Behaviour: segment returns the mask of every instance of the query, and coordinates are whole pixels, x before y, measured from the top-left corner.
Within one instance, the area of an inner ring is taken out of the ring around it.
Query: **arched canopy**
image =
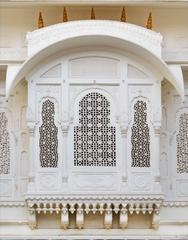
[[[161,76],[171,82],[183,99],[184,95],[184,86],[182,72],[180,66],[173,66],[169,67],[163,60],[161,57],[161,49],[162,37],[160,34],[142,27],[131,24],[114,21],[92,20],[75,21],[57,24],[37,30],[28,34],[28,58],[21,66],[8,69],[7,75],[6,90],[7,98],[12,90],[20,80],[24,78],[30,71],[42,61],[51,55],[57,52],[77,47],[90,46],[107,46],[120,49],[123,51],[127,51],[141,58],[152,65]]]

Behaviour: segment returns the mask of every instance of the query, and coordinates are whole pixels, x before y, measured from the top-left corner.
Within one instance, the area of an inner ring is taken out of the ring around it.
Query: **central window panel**
[[[111,114],[110,103],[105,96],[100,93],[96,92],[92,92],[87,94],[83,97],[79,103],[79,126],[74,126],[74,166],[116,166],[116,131],[115,127],[110,125],[110,116]]]

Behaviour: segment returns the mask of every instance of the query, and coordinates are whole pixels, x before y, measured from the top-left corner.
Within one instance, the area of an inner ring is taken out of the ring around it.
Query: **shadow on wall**
[[[53,214],[48,213],[44,214],[45,213],[41,213],[37,215],[37,221],[38,229],[59,229],[61,228],[60,223],[60,214],[53,213]],[[151,215],[147,213],[145,214],[138,214],[134,213],[129,215],[128,228],[131,229],[150,229],[151,227]],[[84,225],[84,229],[104,229],[104,214],[97,213],[93,214],[94,213],[84,214],[84,220],[85,218]],[[76,214],[75,213],[69,215],[70,219],[68,228],[71,229],[76,229]],[[119,224],[119,214],[117,214],[113,213],[113,220],[112,229],[120,229]]]

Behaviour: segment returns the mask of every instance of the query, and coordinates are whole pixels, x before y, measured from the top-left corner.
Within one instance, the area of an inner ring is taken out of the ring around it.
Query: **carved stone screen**
[[[183,113],[180,115],[179,122],[179,132],[178,132],[176,140],[177,140],[177,173],[181,173],[180,174],[184,173],[188,173],[188,113]]]
[[[95,92],[91,92],[84,97],[79,103],[79,126],[74,126],[74,166],[116,166],[116,132],[115,127],[110,125],[110,102],[102,94]]]
[[[5,114],[5,112],[0,112],[0,174],[9,174],[10,172],[10,144],[9,135],[7,127],[8,123],[8,120]]]
[[[57,135],[58,133],[58,129],[55,124],[54,121],[55,110],[54,109],[54,103],[48,99],[42,104],[42,124],[40,128],[39,129],[40,137],[39,141],[40,151],[40,159],[41,167],[57,167],[58,161],[58,151],[57,153],[58,141]]]
[[[131,138],[132,148],[131,152],[132,162],[132,167],[150,167],[150,141],[149,128],[147,122],[147,103],[141,100],[138,100],[134,105],[134,122],[132,128],[132,134]]]

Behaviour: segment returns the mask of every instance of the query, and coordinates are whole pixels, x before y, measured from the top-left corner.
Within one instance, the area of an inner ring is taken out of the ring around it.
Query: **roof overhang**
[[[7,73],[6,90],[7,98],[18,82],[22,79],[31,71],[43,60],[57,52],[78,47],[87,46],[92,46],[96,45],[101,46],[108,46],[130,52],[135,55],[141,58],[152,65],[161,76],[171,82],[183,99],[184,97],[184,83],[181,68],[178,66],[173,66],[169,67],[163,60],[161,57],[161,51],[162,37],[160,34],[136,25],[114,21],[100,20],[84,20],[82,21],[75,21],[57,24],[37,30],[28,34],[28,59],[20,66],[9,66]]]

